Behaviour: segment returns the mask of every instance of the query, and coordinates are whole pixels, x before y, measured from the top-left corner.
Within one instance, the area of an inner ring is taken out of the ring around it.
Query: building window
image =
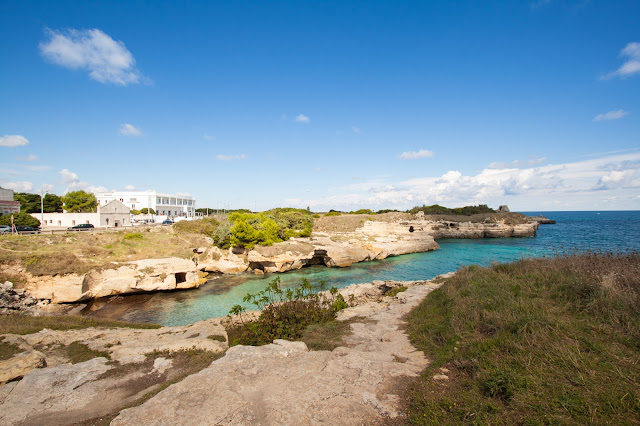
[[[109,223],[109,218],[105,218],[106,223],[107,227]]]
[[[62,221],[58,220],[58,226],[61,226],[61,222]]]

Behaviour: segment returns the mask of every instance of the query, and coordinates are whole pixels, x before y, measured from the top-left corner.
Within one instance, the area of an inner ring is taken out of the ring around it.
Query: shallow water
[[[526,257],[551,256],[556,253],[577,250],[611,251],[640,250],[640,211],[626,211],[622,212],[525,212],[530,215],[541,214],[558,222],[554,225],[540,225],[537,237],[469,240],[438,240],[441,249],[431,252],[404,255],[377,261],[359,263],[347,268],[327,268],[323,266],[315,266],[282,274],[220,276],[197,289],[116,297],[95,301],[84,310],[83,314],[92,316],[138,322],[151,322],[166,325],[184,325],[205,319],[227,315],[233,305],[242,303],[242,298],[248,293],[254,293],[263,289],[276,275],[280,276],[283,287],[296,286],[304,277],[314,283],[322,279],[330,286],[341,288],[353,283],[369,282],[373,280],[421,280],[433,278],[437,275],[455,270],[464,265],[475,264],[485,266],[495,262],[509,262]]]

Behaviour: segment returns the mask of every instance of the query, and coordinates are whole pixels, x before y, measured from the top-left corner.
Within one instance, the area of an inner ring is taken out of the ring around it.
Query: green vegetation
[[[448,208],[436,204],[429,206],[424,205],[420,207],[417,206],[407,211],[412,214],[415,214],[421,211],[426,215],[459,215],[468,216],[476,214],[493,213],[496,211],[483,204],[476,206],[468,206],[457,208]]]
[[[130,209],[130,214],[134,215],[138,215],[141,214],[141,211],[136,209]]]
[[[325,217],[337,216],[341,216],[342,214],[341,212],[335,211],[331,211],[324,214]]]
[[[360,209],[356,211],[352,211],[348,213],[350,214],[376,214],[376,213],[369,209]]]
[[[14,226],[28,226],[36,228],[40,226],[40,221],[37,219],[26,213],[13,213],[14,221]],[[0,217],[0,225],[6,225],[11,226],[11,215],[5,215]]]
[[[138,232],[131,232],[133,233],[128,233],[124,234],[123,239],[128,240],[139,240],[144,238],[143,234]]]
[[[407,290],[407,287],[405,286],[399,286],[390,289],[386,291],[384,295],[390,297],[395,297],[398,293],[403,292]]]
[[[147,208],[143,208],[140,210],[140,214],[150,214],[154,215],[156,214],[155,210],[151,208],[152,209]]]
[[[321,281],[318,286],[314,286],[305,278],[297,288],[283,290],[280,285],[279,276],[269,284],[266,289],[256,294],[247,294],[243,300],[251,303],[261,310],[259,318],[253,321],[245,320],[243,316],[246,308],[240,305],[234,305],[229,315],[237,315],[241,324],[231,323],[226,328],[230,347],[240,344],[257,346],[271,343],[275,339],[299,339],[307,327],[313,324],[329,323],[335,320],[336,312],[346,306],[343,298],[338,296],[337,289],[332,287],[326,295],[326,284]]]
[[[621,254],[587,254],[528,260],[485,268],[465,267],[428,296],[409,316],[408,331],[414,345],[434,361],[408,392],[408,421],[419,424],[638,424],[640,418],[640,252]],[[448,369],[449,381],[435,381],[432,376],[442,373],[441,367]]]
[[[232,246],[238,246],[250,249],[257,244],[269,246],[275,243],[287,240],[292,237],[304,237],[312,235],[313,219],[312,213],[304,209],[282,208],[278,208],[255,214],[250,212],[234,212],[219,221],[214,218],[205,218],[192,221],[185,221],[179,222],[174,225],[176,232],[183,233],[199,233],[210,237],[214,240],[214,244],[222,248],[228,248]]]
[[[14,193],[14,200],[19,201],[21,205],[20,212],[23,213],[40,213],[42,206],[42,211],[46,213],[57,212],[62,212],[62,201],[56,194],[47,194],[45,195],[41,205],[41,198],[40,194],[22,193]]]
[[[97,201],[94,194],[80,190],[70,192],[64,195],[61,199],[64,204],[64,210],[68,212],[95,212],[97,207]]]
[[[94,327],[117,328],[152,329],[160,328],[162,326],[155,324],[142,324],[98,319],[82,316],[40,316],[36,317],[32,316],[12,314],[0,315],[0,328],[3,334],[17,334],[22,335],[35,333],[45,328],[53,330],[65,330],[80,329]]]

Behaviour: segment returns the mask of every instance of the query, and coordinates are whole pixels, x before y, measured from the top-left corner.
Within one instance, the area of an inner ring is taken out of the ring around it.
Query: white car
[[[6,225],[0,225],[0,233],[11,233],[11,227]]]

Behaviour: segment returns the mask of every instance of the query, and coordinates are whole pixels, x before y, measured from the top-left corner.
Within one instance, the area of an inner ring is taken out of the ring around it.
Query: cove
[[[263,289],[275,276],[280,276],[283,287],[296,286],[304,278],[314,283],[323,280],[330,286],[342,288],[354,283],[362,283],[377,280],[425,280],[447,272],[454,271],[462,266],[474,264],[481,266],[518,260],[525,257],[546,256],[577,250],[596,250],[607,251],[640,250],[640,212],[533,212],[525,214],[536,215],[540,213],[556,221],[555,225],[541,225],[536,237],[468,240],[438,240],[440,250],[404,255],[377,261],[359,263],[346,268],[329,268],[322,266],[314,266],[281,274],[221,276],[212,279],[198,289],[173,292],[161,292],[115,297],[93,301],[83,310],[82,315],[136,322],[149,322],[172,326],[190,324],[197,321],[227,315],[233,305],[242,303],[242,298],[248,293],[254,293]]]

